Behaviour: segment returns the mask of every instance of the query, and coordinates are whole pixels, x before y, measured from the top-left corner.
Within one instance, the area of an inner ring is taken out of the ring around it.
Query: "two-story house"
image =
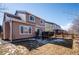
[[[52,30],[61,29],[61,27],[55,23],[50,22],[46,21],[45,22],[45,31],[49,32],[53,32],[54,31]]]
[[[35,37],[35,32],[38,31],[39,31],[40,35],[41,33],[41,32],[45,30],[45,24],[44,20],[30,13],[22,11],[16,11],[15,15],[10,14],[8,13],[4,13],[3,27],[3,39],[8,39],[12,41],[14,39],[20,39],[24,38]]]
[[[40,33],[41,31],[45,31],[45,20],[41,19],[41,18],[34,15],[28,12],[24,11],[16,11],[15,15],[19,16],[22,20],[24,20],[29,23],[32,24],[36,25],[35,26],[35,31],[36,33],[39,29]]]

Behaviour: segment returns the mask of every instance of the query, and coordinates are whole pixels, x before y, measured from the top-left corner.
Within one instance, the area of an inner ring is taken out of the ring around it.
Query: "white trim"
[[[41,24],[44,24],[46,22],[44,20],[40,19],[42,22]]]
[[[21,22],[21,23],[28,23],[26,21],[23,21],[15,18],[14,19],[10,18],[11,19],[11,21]],[[6,20],[6,18],[5,18],[5,22],[10,21],[10,20]],[[35,24],[31,24],[31,25],[35,25]],[[5,16],[6,17],[6,16]]]
[[[20,25],[19,27],[19,31],[20,35],[25,35],[28,34],[26,35],[32,34],[32,26]],[[21,33],[21,26],[23,26],[28,27],[28,31],[29,31],[29,27],[31,27],[31,33],[27,32],[29,33]]]
[[[36,25],[36,27],[41,27],[45,28],[45,25],[40,26],[42,25]]]
[[[6,14],[5,17],[5,21],[11,21],[9,20],[20,22],[27,23],[19,19],[16,20],[16,18],[13,19],[13,17],[8,17]],[[6,19],[9,18],[10,18],[10,20]]]
[[[36,33],[39,28],[39,35],[43,33],[42,32],[40,28],[38,27],[36,27],[35,30]]]
[[[10,26],[10,37],[9,38],[11,42],[12,40],[12,21],[9,22]]]
[[[35,16],[34,15],[29,15],[29,21],[31,22],[35,22]],[[30,17],[33,16],[34,17],[34,21],[30,20]]]
[[[21,26],[26,26],[24,25],[20,25],[19,27],[19,31],[20,35],[21,35],[30,34],[28,33],[21,33]]]
[[[3,39],[5,39],[5,22],[3,22]]]
[[[11,20],[11,21],[21,22],[22,23],[28,24],[30,23],[18,20]],[[9,21],[5,21],[5,22],[9,22],[10,20],[7,20]],[[36,24],[32,24],[30,25],[34,25]]]
[[[28,34],[32,34],[32,26],[28,26],[31,27],[31,33]]]
[[[8,20],[10,21],[4,21],[3,24],[3,39],[7,39],[5,37],[5,23],[8,22],[10,26],[10,33],[9,38],[12,42],[12,21]]]

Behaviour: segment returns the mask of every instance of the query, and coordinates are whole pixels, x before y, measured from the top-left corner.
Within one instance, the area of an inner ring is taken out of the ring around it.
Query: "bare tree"
[[[5,11],[3,10],[7,10],[7,6],[6,8],[5,4],[0,3],[0,12]]]
[[[6,4],[0,3],[0,16],[2,13],[3,15],[5,11],[8,11],[8,7],[7,9]]]
[[[65,14],[67,14],[71,16],[72,17],[73,15],[75,19],[72,21],[72,25],[71,26],[68,30],[69,33],[72,33],[79,34],[79,12],[78,14],[79,11],[74,10],[76,11],[72,10],[72,12],[68,10],[64,10],[66,11],[61,11]]]
[[[79,34],[79,15],[77,18],[73,20],[71,28],[70,27],[69,31],[76,34]]]
[[[2,25],[3,18],[4,14],[4,12],[8,10],[8,9],[5,4],[1,3],[0,4],[0,25]]]

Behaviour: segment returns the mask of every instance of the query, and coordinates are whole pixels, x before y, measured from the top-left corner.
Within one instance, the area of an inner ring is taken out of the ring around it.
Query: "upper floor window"
[[[41,23],[44,23],[44,20],[41,20]]]
[[[32,28],[33,27],[29,26],[29,33],[32,33]]]
[[[35,16],[31,15],[30,14],[29,21],[34,22],[35,22]]]

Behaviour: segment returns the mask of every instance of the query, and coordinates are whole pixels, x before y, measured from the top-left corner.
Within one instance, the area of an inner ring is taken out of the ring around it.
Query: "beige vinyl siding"
[[[46,23],[45,24],[45,31],[51,31],[49,32],[53,31],[52,28],[52,24]]]
[[[19,16],[20,17],[22,21],[26,21],[26,14],[18,13],[17,12],[17,16]]]

